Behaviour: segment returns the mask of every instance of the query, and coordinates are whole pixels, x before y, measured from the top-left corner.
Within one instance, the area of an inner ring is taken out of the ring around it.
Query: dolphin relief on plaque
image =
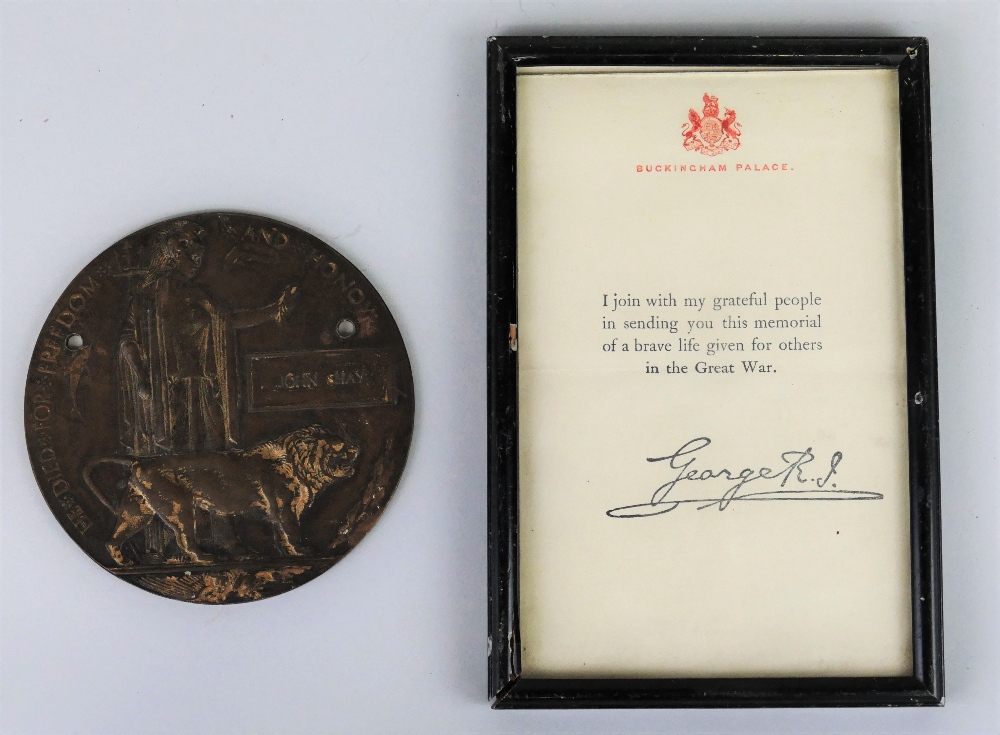
[[[375,288],[345,258],[315,238],[289,225],[258,216],[216,212],[171,220],[140,230],[103,252],[70,284],[46,320],[32,359],[24,400],[27,441],[36,478],[56,518],[93,559],[117,576],[152,592],[177,599],[207,603],[241,602],[271,596],[303,584],[332,566],[360,541],[383,511],[402,473],[412,433],[414,404],[410,366],[399,330]]]

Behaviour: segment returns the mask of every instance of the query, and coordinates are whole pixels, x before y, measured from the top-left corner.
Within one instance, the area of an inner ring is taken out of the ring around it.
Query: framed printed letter
[[[489,43],[490,687],[495,707],[653,707],[923,705],[943,702],[939,482],[927,41],[920,38],[546,38],[492,38]]]

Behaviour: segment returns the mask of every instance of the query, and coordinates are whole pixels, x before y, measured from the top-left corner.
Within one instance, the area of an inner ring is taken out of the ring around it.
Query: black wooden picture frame
[[[930,111],[928,44],[925,38],[609,37],[496,37],[488,40],[488,449],[489,694],[496,708],[673,707],[804,707],[935,705],[943,704],[941,532],[934,270],[931,185]],[[898,70],[902,179],[910,506],[913,675],[908,677],[608,679],[599,678],[533,679],[521,676],[518,575],[518,402],[516,332],[517,317],[516,90],[518,69],[537,66],[844,67],[880,67]]]

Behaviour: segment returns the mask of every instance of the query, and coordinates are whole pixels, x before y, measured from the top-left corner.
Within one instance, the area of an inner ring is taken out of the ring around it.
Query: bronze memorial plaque
[[[124,238],[94,259],[61,295],[43,326],[32,357],[25,393],[25,427],[33,470],[46,501],[63,527],[93,559],[117,576],[153,593],[190,602],[233,603],[273,596],[310,581],[346,555],[374,525],[396,487],[406,461],[414,420],[413,382],[405,345],[388,308],[368,280],[338,252],[298,228],[263,217],[230,212],[192,215],[155,224]]]

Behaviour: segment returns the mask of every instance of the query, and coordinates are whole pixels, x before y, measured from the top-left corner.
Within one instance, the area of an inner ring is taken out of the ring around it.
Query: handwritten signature
[[[698,458],[693,456],[713,443],[707,436],[690,440],[668,456],[646,458],[648,462],[666,462],[669,468],[676,471],[675,477],[657,488],[647,502],[618,507],[607,511],[608,516],[614,518],[634,518],[654,516],[672,511],[683,504],[698,504],[697,510],[717,506],[720,511],[726,510],[732,503],[742,501],[821,501],[878,500],[883,498],[882,494],[869,491],[837,489],[836,483],[832,481],[843,458],[841,451],[834,451],[828,466],[816,475],[804,468],[816,459],[811,446],[803,451],[785,451],[780,456],[784,466],[774,469],[768,467],[746,468],[736,473],[728,469],[702,469],[694,467]],[[719,497],[676,498],[671,495],[680,483],[707,481],[724,480],[731,484]],[[753,482],[780,482],[777,487],[755,490],[756,484],[748,493],[745,488]]]

